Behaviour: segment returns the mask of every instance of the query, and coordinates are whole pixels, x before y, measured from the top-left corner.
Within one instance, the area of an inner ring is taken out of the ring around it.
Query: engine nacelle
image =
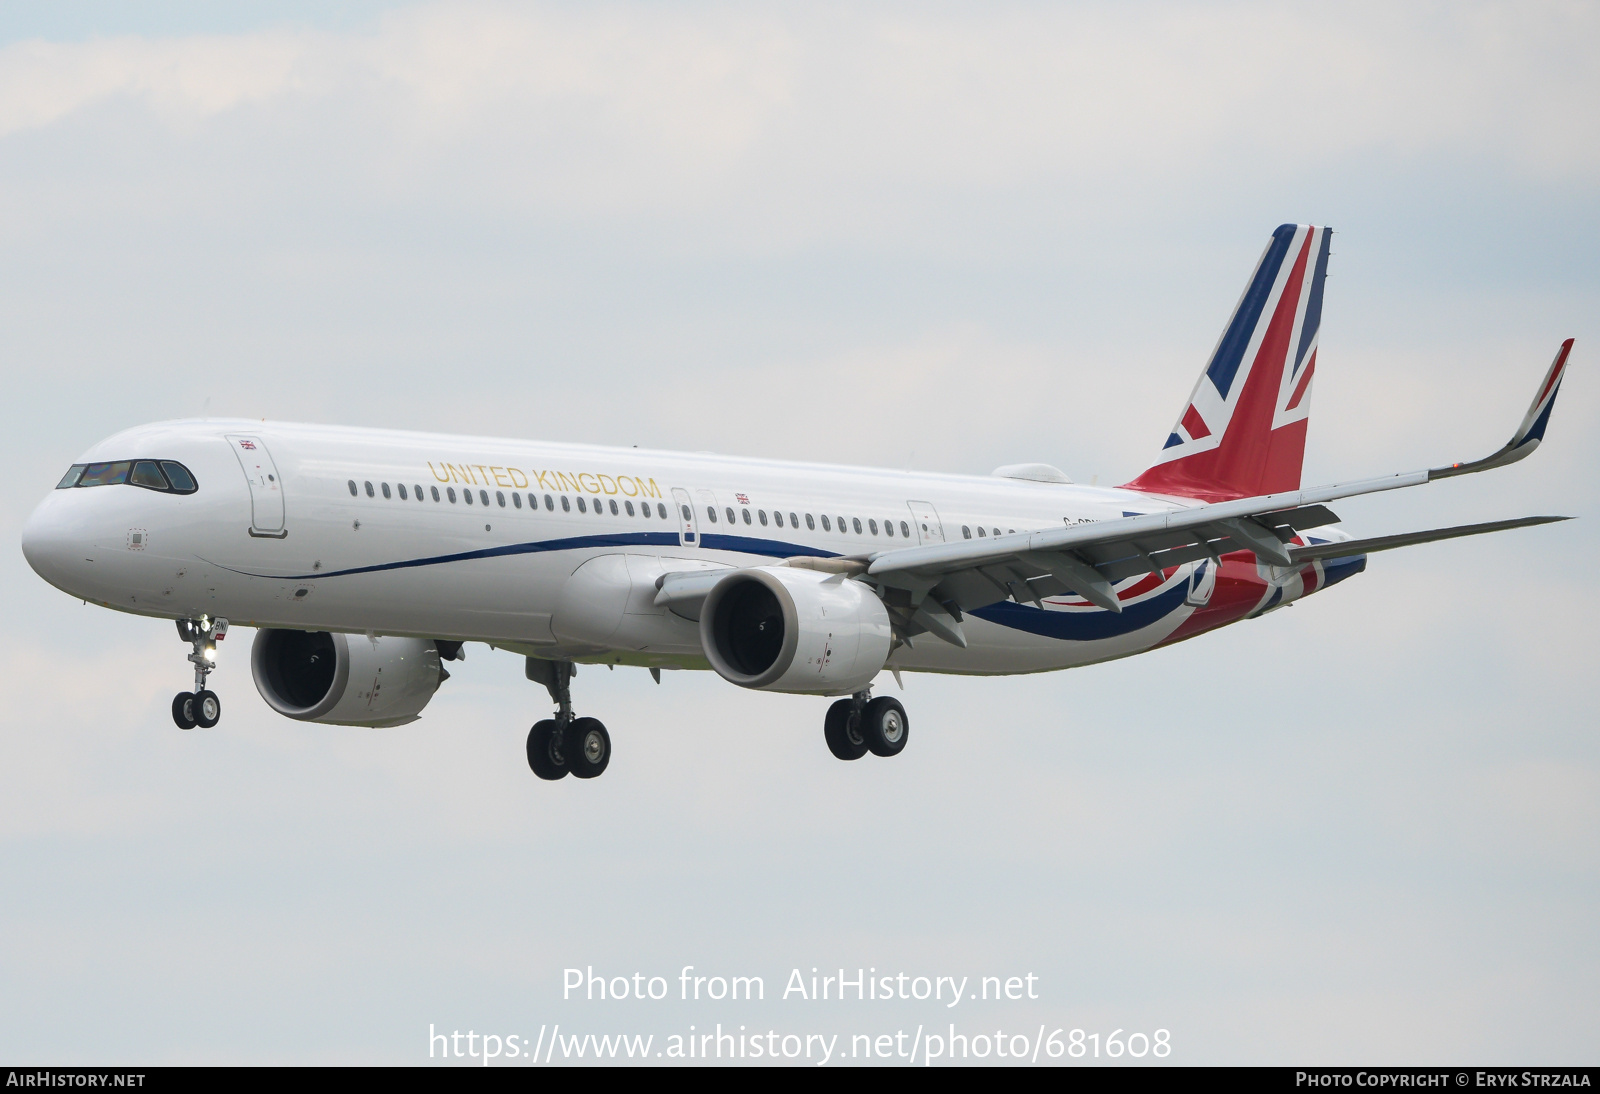
[[[339,633],[265,629],[258,631],[251,652],[252,675],[259,693],[274,710],[295,720],[370,727],[391,727],[415,721],[445,677],[437,647],[430,641],[415,638],[349,636]]]
[[[883,668],[891,649],[891,625],[885,606],[870,587],[841,575],[789,567],[762,567],[735,571],[722,578],[706,597],[699,620],[702,647],[713,668],[728,681],[747,688],[829,695],[861,691]]]

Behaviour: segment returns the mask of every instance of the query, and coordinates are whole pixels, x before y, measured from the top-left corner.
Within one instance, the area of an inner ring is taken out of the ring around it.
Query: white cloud
[[[1307,175],[1356,152],[1404,162],[1441,155],[1535,178],[1587,182],[1600,170],[1600,148],[1581,138],[1600,83],[1580,44],[1594,39],[1600,15],[1591,7],[1457,6],[1441,12],[1381,5],[1320,8],[1246,5],[870,11],[834,5],[729,12],[695,7],[536,7],[450,4],[398,10],[370,33],[266,30],[231,36],[16,43],[0,52],[0,135],[73,124],[109,103],[128,102],[196,141],[231,126],[321,129],[364,186],[464,185],[508,209],[596,212],[725,209],[730,201],[760,212],[761,231],[780,240],[842,216],[856,233],[927,208],[916,196],[927,189],[1011,194],[1032,186],[1061,186],[1063,203],[1082,198],[1072,188],[1174,172],[1208,188]]]

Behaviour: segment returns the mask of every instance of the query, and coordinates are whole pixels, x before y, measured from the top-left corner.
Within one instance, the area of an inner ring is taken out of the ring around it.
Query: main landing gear
[[[194,620],[178,620],[176,624],[180,639],[191,644],[192,651],[187,659],[195,665],[195,688],[193,692],[181,692],[174,697],[171,709],[174,721],[179,729],[188,730],[196,727],[213,728],[220,719],[220,701],[216,694],[206,687],[207,677],[215,667],[216,643],[226,637],[228,620],[203,617]]]
[[[825,741],[834,756],[842,760],[857,760],[868,752],[885,757],[897,755],[904,748],[908,738],[909,726],[905,709],[898,700],[887,696],[872,698],[868,689],[837,701],[828,708],[824,726]]]
[[[611,754],[611,743],[605,726],[597,718],[575,717],[571,706],[570,681],[577,669],[571,661],[552,661],[530,657],[526,661],[525,673],[528,679],[544,684],[558,708],[555,718],[538,721],[531,729],[527,741],[527,757],[530,768],[541,780],[558,780],[570,773],[578,778],[589,779],[599,776],[608,766]]]

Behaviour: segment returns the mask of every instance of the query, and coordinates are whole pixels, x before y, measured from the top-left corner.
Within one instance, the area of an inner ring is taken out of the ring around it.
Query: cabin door
[[[284,500],[280,478],[269,451],[259,436],[247,435],[226,435],[249,485],[252,505],[252,521],[249,531],[252,536],[275,538],[286,537]]]

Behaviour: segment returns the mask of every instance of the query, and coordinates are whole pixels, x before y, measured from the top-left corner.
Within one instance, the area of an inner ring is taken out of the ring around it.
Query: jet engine
[[[321,723],[373,727],[389,727],[414,722],[446,676],[434,642],[413,638],[349,636],[339,633],[263,629],[258,632],[251,651],[251,670],[258,691],[272,709],[290,718]]]
[[[752,689],[832,695],[861,691],[883,668],[891,649],[891,624],[883,603],[869,586],[842,575],[789,567],[762,567],[735,571],[720,579],[706,597],[700,615],[701,645],[713,668],[727,681]]]

